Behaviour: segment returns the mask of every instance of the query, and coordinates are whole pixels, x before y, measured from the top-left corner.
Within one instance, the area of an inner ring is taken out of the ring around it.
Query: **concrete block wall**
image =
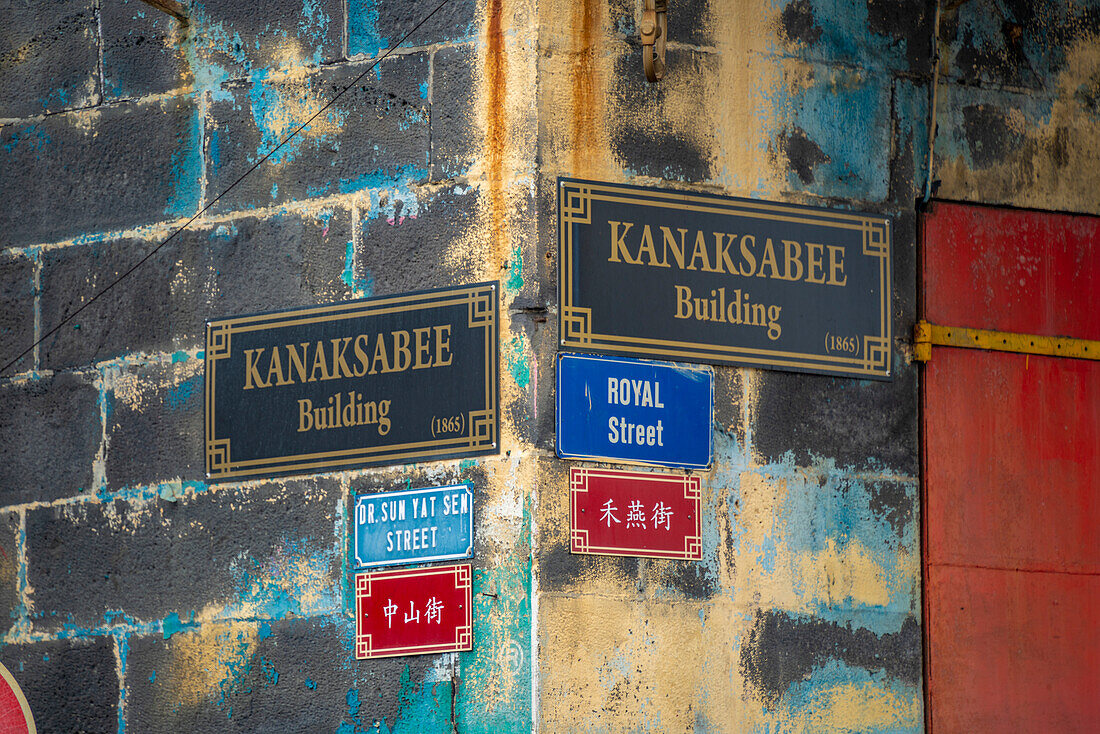
[[[301,0],[257,5],[219,0],[192,3],[189,28],[139,1],[88,2],[40,6],[9,2],[0,36],[0,346],[5,363],[147,255],[193,215],[207,210],[133,274],[35,348],[0,379],[3,441],[0,445],[0,629],[5,635],[0,657],[26,692],[40,731],[385,731],[520,730],[530,729],[530,526],[522,420],[530,408],[511,374],[526,374],[526,322],[505,317],[507,450],[491,459],[246,482],[206,483],[202,461],[204,320],[210,318],[488,279],[502,280],[506,316],[524,288],[523,247],[510,245],[485,258],[490,243],[522,242],[530,171],[516,165],[525,132],[517,122],[498,142],[495,168],[487,167],[477,57],[486,48],[484,9],[467,0],[454,0],[250,176],[217,198],[281,140],[365,71],[438,3]],[[346,552],[347,512],[353,493],[457,481],[473,481],[479,504],[474,586],[477,648],[471,653],[357,662],[352,651],[354,628]]]
[[[24,688],[41,731],[844,731],[922,731],[917,373],[907,341],[916,315],[917,209],[927,181],[929,119],[937,121],[932,172],[940,197],[1094,212],[1096,13],[1063,2],[1035,9],[974,1],[943,10],[936,112],[931,114],[934,12],[929,3],[798,0],[671,2],[667,79],[645,84],[636,32],[641,0],[452,0],[281,150],[260,160],[437,6],[421,0],[280,0],[260,6],[227,0],[195,0],[189,29],[138,0],[67,0],[44,7],[8,2],[0,43],[0,351],[5,363],[37,339],[44,339],[0,378],[0,658]],[[703,474],[704,560],[696,564],[569,554],[565,463],[554,456],[553,360],[557,350],[556,177],[565,175],[873,211],[893,218],[893,381],[866,381],[716,367],[715,468]],[[490,279],[501,281],[502,452],[496,457],[266,480],[208,484],[202,470],[203,326],[205,319]],[[457,481],[476,487],[473,652],[356,662],[346,548],[352,494]],[[46,333],[205,208],[196,221],[56,333]]]

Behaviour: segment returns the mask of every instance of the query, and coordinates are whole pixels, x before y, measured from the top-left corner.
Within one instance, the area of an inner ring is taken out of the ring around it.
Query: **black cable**
[[[392,45],[366,69],[303,123],[285,137],[237,179],[129,269],[70,314],[65,315],[57,325],[41,336],[22,352],[0,368],[0,375],[7,370],[95,301],[135,271],[180,233],[200,217],[218,201],[240,183],[286,143],[309,125],[349,90],[357,84],[381,62],[385,59],[450,0],[443,0],[434,9]]]

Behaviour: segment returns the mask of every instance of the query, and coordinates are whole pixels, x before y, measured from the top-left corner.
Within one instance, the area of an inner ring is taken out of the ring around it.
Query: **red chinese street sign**
[[[471,565],[461,564],[430,568],[391,570],[357,574],[355,578],[356,598],[356,655],[358,659],[463,651],[472,649]]]
[[[571,536],[571,551],[578,554],[616,555],[691,560],[701,560],[700,482],[698,477],[675,474],[632,472],[573,467],[570,472]]]

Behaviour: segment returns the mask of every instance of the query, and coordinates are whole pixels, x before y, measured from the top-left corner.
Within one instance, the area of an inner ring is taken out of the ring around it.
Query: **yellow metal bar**
[[[968,328],[940,326],[921,320],[914,327],[915,360],[925,362],[930,361],[932,345],[957,347],[1092,360],[1100,360],[1100,341],[1035,335]]]

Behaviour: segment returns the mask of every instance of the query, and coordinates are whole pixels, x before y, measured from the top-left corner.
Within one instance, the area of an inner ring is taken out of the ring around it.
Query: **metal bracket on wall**
[[[639,30],[642,47],[643,65],[646,78],[648,82],[655,82],[664,77],[665,66],[667,31],[667,0],[645,0],[645,5]]]
[[[185,25],[189,23],[188,13],[182,4],[176,0],[143,0],[143,2],[176,18],[180,23]]]
[[[931,360],[932,345],[957,347],[1092,360],[1100,360],[1100,341],[1035,335],[967,328],[940,326],[920,319],[914,326],[914,359],[924,363]]]

